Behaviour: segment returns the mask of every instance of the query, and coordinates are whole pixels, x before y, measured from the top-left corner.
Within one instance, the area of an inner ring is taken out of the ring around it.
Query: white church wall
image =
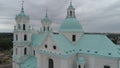
[[[50,68],[48,67],[49,60],[50,58],[53,59],[53,62],[54,62],[54,68],[61,68],[61,58],[58,57],[55,57],[56,56],[44,55],[44,54],[40,54],[39,57],[37,56],[39,59],[38,62],[40,62],[40,63],[38,63],[40,66],[39,68]],[[41,63],[41,64],[40,64]]]
[[[105,58],[103,57],[96,57],[95,60],[95,68],[103,68],[105,64],[106,65],[110,66],[110,68],[118,68],[118,63],[117,59],[110,58],[106,57]]]
[[[68,68],[77,68],[76,65],[77,67],[76,59],[76,55],[69,57],[67,61],[68,61]]]
[[[99,57],[101,56],[95,56],[82,54],[79,54],[80,57],[84,57],[86,61],[85,67],[89,68],[87,67],[92,68],[104,68],[104,65],[107,65],[111,67],[109,68],[118,68],[118,59],[106,57],[101,57],[103,56]]]
[[[69,68],[69,64],[67,59],[61,59],[61,66],[60,64],[61,67],[59,68]]]

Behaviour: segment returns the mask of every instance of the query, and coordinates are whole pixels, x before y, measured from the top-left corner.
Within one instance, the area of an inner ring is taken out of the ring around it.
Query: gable
[[[42,45],[40,47],[41,50],[51,51],[52,52],[62,53],[62,50],[58,47],[58,43],[57,45],[56,43],[50,34],[48,34]]]

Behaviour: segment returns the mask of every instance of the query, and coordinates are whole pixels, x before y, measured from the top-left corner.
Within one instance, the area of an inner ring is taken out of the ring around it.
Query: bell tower
[[[70,2],[70,4],[68,8],[67,9],[67,18],[75,18],[76,17],[75,14],[75,9],[72,4],[72,2]]]
[[[44,32],[48,32],[52,30],[51,26],[52,22],[49,18],[48,15],[47,10],[46,8],[46,13],[45,17],[41,20],[42,28],[43,26],[42,31]]]
[[[79,41],[81,37],[84,33],[83,28],[82,30],[82,26],[79,21],[76,17],[75,13],[75,9],[73,5],[72,6],[72,2],[71,0],[70,4],[67,9],[67,15],[60,27],[60,30],[59,30],[63,35],[64,33],[65,37],[67,37],[71,43],[72,42],[74,44],[75,44]]]
[[[24,11],[24,6],[23,8],[24,1],[22,0],[22,5],[20,13],[16,15],[15,19],[16,23],[15,27],[14,28],[14,32],[12,33],[14,33],[13,48],[13,68],[20,68],[20,64],[26,59],[27,59],[30,54],[30,47],[29,47],[31,39],[32,32],[31,31],[29,23],[29,16],[26,15]]]

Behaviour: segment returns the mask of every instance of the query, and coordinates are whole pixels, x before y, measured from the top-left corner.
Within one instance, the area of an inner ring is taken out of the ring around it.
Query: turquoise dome
[[[23,8],[22,9],[21,11],[18,15],[17,14],[15,19],[25,19],[29,20],[29,16],[25,15]]]
[[[61,31],[65,32],[63,31],[73,32],[71,31],[76,32],[83,32],[82,26],[81,25],[77,19],[75,18],[66,18],[63,22],[60,27],[60,31]]]
[[[40,23],[47,23],[51,24],[53,22],[47,17],[46,17],[40,21],[42,22]]]

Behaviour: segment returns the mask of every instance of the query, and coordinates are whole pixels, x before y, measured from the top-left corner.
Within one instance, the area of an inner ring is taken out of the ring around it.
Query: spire
[[[45,15],[46,19],[48,16],[47,11],[47,7],[46,10],[46,17]]]
[[[74,9],[73,5],[72,4],[72,0],[70,2],[70,4],[68,8],[68,9],[72,9],[70,8]]]
[[[72,6],[72,0],[70,2],[70,6]]]
[[[29,16],[27,16],[24,12],[24,5],[23,7],[24,3],[24,0],[21,0],[21,10],[19,14],[15,16],[17,17],[15,18],[16,20],[19,19],[23,19],[23,18],[27,20],[29,20]]]
[[[22,0],[22,5],[21,12],[24,12],[24,6],[23,8],[24,2],[24,0]]]

